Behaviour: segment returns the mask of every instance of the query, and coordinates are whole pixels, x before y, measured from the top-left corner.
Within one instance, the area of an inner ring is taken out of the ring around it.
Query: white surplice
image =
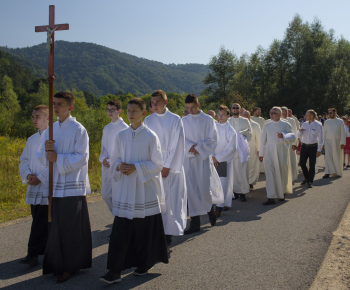
[[[346,144],[346,134],[344,126],[344,122],[338,118],[329,119],[324,122],[323,128],[324,132],[323,137],[324,135],[325,159],[325,174],[335,174],[338,176],[342,176],[343,170],[343,150],[340,149],[340,146]]]
[[[233,159],[237,149],[237,139],[236,132],[228,122],[223,124],[219,123],[216,124],[218,132],[219,140],[213,155],[219,163],[222,162],[227,162],[227,177],[220,177],[222,187],[224,194],[224,202],[216,205],[222,207],[226,206],[230,208],[232,204],[233,182],[234,177],[233,174]]]
[[[234,157],[234,173],[233,190],[235,193],[244,194],[248,193],[250,191],[249,187],[248,176],[249,172],[248,171],[248,162],[241,162],[241,159],[239,155],[240,151],[240,146],[237,146],[237,150]],[[252,129],[248,119],[247,119],[240,116],[236,118],[232,117],[231,116],[228,120],[229,123],[233,128],[236,132],[242,135],[249,141],[252,135]]]
[[[57,161],[53,163],[53,197],[84,196],[91,193],[90,185],[88,175],[89,143],[89,138],[86,130],[75,118],[70,116],[62,123],[58,121],[53,124],[53,139],[55,140],[54,149],[57,154]],[[45,141],[49,139],[49,129],[47,129],[44,135],[43,142],[36,154],[37,157],[41,164],[48,166],[49,163],[46,158]],[[46,186],[48,186],[48,173],[47,176]]]
[[[211,168],[210,165],[210,155],[214,153],[218,140],[218,135],[216,126],[213,118],[201,111],[196,115],[188,115],[182,118],[185,135],[185,156],[184,165],[186,181],[188,201],[188,209],[190,217],[207,214],[211,210],[212,204],[212,197],[210,189]],[[195,155],[189,152],[190,148],[196,144],[198,145],[194,148],[200,153]]]
[[[277,122],[271,121],[265,123],[262,133],[261,141],[260,145],[259,156],[264,158],[266,181],[267,198],[278,198],[283,199],[285,193],[293,193],[292,180],[292,176],[290,166],[289,144],[294,142],[296,137],[293,132],[290,124],[285,120],[281,119]],[[283,133],[284,137],[283,139],[277,137],[277,132]]]
[[[262,130],[264,126],[265,122],[265,119],[261,117],[259,117],[251,116],[251,121],[253,121],[259,124],[260,125],[260,129]]]
[[[219,204],[223,203],[225,199],[224,194],[223,187],[219,176],[212,160],[212,154],[209,158],[210,162],[211,173],[210,182],[210,189],[212,196],[212,204]],[[217,121],[216,124],[218,123]]]
[[[105,157],[111,166],[111,162],[110,157],[114,148],[116,135],[121,131],[130,127],[125,123],[121,117],[117,121],[111,122],[103,128],[103,134],[101,144],[101,152],[99,160],[102,163]],[[102,165],[102,173],[101,178],[102,182],[101,189],[101,195],[111,212],[112,210],[112,186],[114,182],[111,175],[111,171],[110,167],[106,167]]]
[[[165,213],[164,200],[164,193],[161,172],[163,165],[161,147],[158,136],[143,124],[135,130],[130,127],[118,133],[116,137],[116,144],[113,150],[111,157],[112,166],[111,167],[112,175],[116,183],[112,193],[112,201],[113,203],[112,214],[119,217],[131,219],[136,218],[143,218],[161,213],[161,209]],[[136,170],[127,176],[116,170],[118,165],[123,162],[135,165]]]
[[[21,155],[20,160],[19,168],[21,180],[23,185],[27,184],[28,181],[27,176],[34,173],[41,182],[37,186],[28,185],[25,203],[35,205],[48,205],[48,188],[45,184],[48,173],[48,167],[41,164],[36,157],[36,153],[38,149],[41,145],[43,141],[44,135],[45,130],[32,135],[27,139],[26,145]]]
[[[160,114],[154,113],[144,119],[144,124],[154,132],[156,133],[160,141],[161,146],[163,163],[165,168],[170,168],[170,172],[166,178],[163,178],[163,182],[165,198],[165,203],[166,211],[162,213],[164,229],[166,235],[183,235],[187,220],[187,191],[183,164],[185,151],[185,139],[182,121],[180,117],[166,109],[165,114]]]
[[[261,163],[258,158],[257,153],[260,147],[261,131],[260,125],[252,120],[250,120],[250,123],[253,131],[252,132],[252,136],[249,142],[248,142],[250,150],[249,161],[248,160],[249,180],[249,184],[255,185],[258,182],[260,173],[260,165]]]

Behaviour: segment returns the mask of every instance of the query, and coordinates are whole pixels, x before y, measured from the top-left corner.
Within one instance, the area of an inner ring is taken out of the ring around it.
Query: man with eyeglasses
[[[336,176],[341,177],[343,172],[343,150],[345,146],[346,142],[346,135],[343,120],[336,118],[337,110],[334,108],[330,108],[328,111],[328,119],[324,123],[324,144],[322,149],[325,150],[325,174],[322,178],[329,178],[331,174],[335,174]]]
[[[300,165],[303,171],[304,179],[301,185],[307,184],[309,188],[312,188],[315,174],[315,166],[317,158],[321,155],[321,153],[323,142],[323,131],[322,124],[314,119],[318,116],[314,110],[308,110],[305,115],[307,121],[303,123],[299,130],[298,134],[301,140],[302,144],[300,155]],[[306,164],[309,158],[309,170]]]
[[[106,111],[108,116],[111,120],[109,124],[104,127],[103,132],[101,148],[101,154],[99,160],[102,164],[102,174],[101,181],[102,179],[101,193],[102,197],[106,203],[111,212],[112,210],[112,183],[113,183],[111,174],[110,169],[111,162],[110,157],[114,148],[116,135],[121,131],[129,127],[123,120],[120,116],[121,110],[121,104],[119,100],[111,100],[107,103],[107,107]]]
[[[277,198],[281,201],[285,201],[285,193],[293,193],[292,180],[292,176],[290,166],[289,145],[294,142],[296,137],[289,122],[281,118],[282,111],[280,107],[273,107],[270,111],[270,115],[271,121],[265,123],[262,134],[261,139],[259,153],[259,161],[264,162],[265,166],[267,201],[262,204],[267,205],[275,204],[275,198]]]
[[[248,142],[252,135],[252,128],[250,124],[248,119],[240,116],[240,111],[241,107],[238,103],[234,103],[231,108],[233,116],[227,120],[229,123],[237,133],[238,143],[237,150],[234,156],[234,181],[233,185],[234,199],[240,198],[242,202],[246,202],[246,198],[245,194],[250,191],[248,176],[249,173],[248,170],[249,147]],[[246,154],[248,153],[248,156],[241,156]],[[248,152],[243,149],[247,148]]]

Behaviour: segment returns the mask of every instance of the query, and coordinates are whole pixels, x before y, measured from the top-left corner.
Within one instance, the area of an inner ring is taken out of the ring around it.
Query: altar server
[[[26,145],[20,158],[19,170],[23,185],[28,183],[27,192],[25,203],[30,205],[31,209],[32,221],[31,230],[29,238],[27,256],[19,261],[23,264],[38,265],[38,256],[44,254],[47,241],[48,231],[48,187],[45,188],[46,177],[48,173],[48,168],[40,163],[35,156],[37,150],[43,141],[44,133],[48,126],[49,114],[48,106],[40,105],[33,110],[32,117],[33,124],[36,129],[38,129],[38,132],[28,138]]]
[[[129,128],[118,133],[115,146],[111,157],[112,161],[111,171],[116,184],[112,197],[113,205],[112,212],[115,217],[109,244],[107,265],[108,273],[100,278],[101,281],[111,284],[121,281],[121,272],[127,268],[137,267],[133,274],[140,276],[145,275],[158,262],[168,263],[168,256],[161,212],[161,206],[164,212],[164,194],[161,173],[163,166],[163,161],[160,142],[156,134],[144,125],[142,121],[147,112],[144,101],[138,97],[128,100],[127,113],[130,124]]]
[[[217,127],[219,140],[212,158],[213,158],[214,166],[217,168],[226,167],[218,171],[220,178],[221,183],[224,193],[224,203],[217,204],[216,208],[216,212],[217,217],[221,216],[221,210],[227,211],[232,205],[233,181],[234,178],[233,173],[233,158],[236,152],[237,148],[237,138],[235,130],[233,129],[227,121],[230,115],[230,111],[227,106],[221,105],[218,110],[218,119],[219,123],[216,124]]]
[[[210,189],[210,179],[211,175],[210,160],[210,155],[214,153],[218,140],[218,134],[213,118],[202,112],[199,107],[198,97],[194,94],[188,94],[185,100],[186,108],[190,114],[182,118],[185,135],[185,162],[184,162],[186,182],[188,197],[188,211],[191,218],[190,227],[185,232],[186,235],[200,230],[200,216],[208,213],[210,222],[213,227],[216,223],[216,217],[212,203],[212,197]]]
[[[41,146],[37,154],[39,160],[44,166],[48,165],[48,161],[53,162],[53,188],[52,211],[52,221],[50,225],[47,245],[44,257],[43,268],[43,274],[55,273],[58,282],[64,282],[70,278],[71,273],[91,267],[92,259],[92,246],[91,231],[88,210],[86,199],[86,195],[91,193],[90,185],[88,175],[89,143],[88,135],[86,129],[69,114],[74,108],[74,98],[72,94],[67,92],[59,92],[54,95],[54,111],[58,119],[53,125],[53,141],[49,140],[49,130],[45,130],[44,140],[46,140]],[[48,185],[48,176],[46,182]]]
[[[111,212],[112,210],[112,186],[113,182],[111,174],[110,166],[111,160],[110,158],[115,144],[115,139],[117,134],[121,131],[129,127],[120,116],[121,110],[121,104],[119,100],[110,100],[107,104],[106,112],[111,121],[109,124],[104,127],[103,132],[101,146],[101,152],[99,160],[102,164],[102,174],[101,178],[102,182],[101,191],[101,195]]]
[[[336,176],[341,177],[343,172],[343,150],[345,146],[346,142],[346,134],[344,126],[344,122],[340,119],[336,117],[337,111],[335,108],[329,108],[328,111],[328,119],[324,123],[324,143],[323,150],[325,150],[325,174],[322,178],[329,178],[331,173]]]
[[[267,205],[275,204],[275,197],[282,201],[285,200],[285,194],[293,192],[292,183],[292,176],[290,167],[289,144],[294,142],[296,138],[289,123],[281,118],[282,111],[280,107],[273,107],[270,111],[270,115],[271,121],[265,123],[261,139],[259,154],[260,163],[264,161],[265,167],[266,183],[267,201],[262,204]]]
[[[185,150],[185,140],[183,126],[181,118],[177,115],[169,111],[166,106],[168,102],[165,92],[161,90],[155,90],[151,96],[151,102],[154,113],[146,118],[145,117],[144,123],[147,127],[157,134],[160,141],[164,166],[161,172],[163,182],[165,197],[165,204],[166,210],[162,214],[163,222],[168,248],[172,241],[172,236],[183,235],[187,220],[187,192],[183,165]]]
[[[248,158],[245,162],[245,158],[240,158],[240,154],[242,146],[238,146],[243,142],[248,143],[245,146],[249,148],[248,142],[251,138],[252,134],[252,130],[251,126],[249,122],[246,118],[239,116],[239,112],[241,107],[238,103],[234,103],[231,108],[233,116],[228,119],[229,124],[233,127],[237,134],[241,134],[244,138],[237,137],[238,139],[238,145],[237,150],[234,157],[234,182],[233,184],[234,198],[240,197],[241,201],[244,202],[246,201],[246,195],[250,190],[249,186],[248,173]],[[240,139],[242,142],[239,142]]]

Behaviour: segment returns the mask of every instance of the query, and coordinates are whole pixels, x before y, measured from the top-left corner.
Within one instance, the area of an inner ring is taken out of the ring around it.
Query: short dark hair
[[[153,92],[151,96],[151,97],[155,97],[157,96],[161,97],[163,101],[166,101],[167,99],[166,93],[162,90],[157,90]]]
[[[194,103],[198,104],[198,98],[195,94],[191,93],[192,94],[188,94],[185,99],[185,103]]]
[[[49,108],[45,105],[42,104],[37,106],[34,108],[34,111],[41,111],[47,116],[49,116]]]
[[[229,114],[230,116],[230,111],[228,107],[224,105],[220,105],[219,109],[218,110],[218,111],[222,111],[222,110],[226,112],[228,116]]]
[[[67,92],[59,92],[54,95],[54,98],[61,98],[65,99],[68,105],[70,106],[74,106],[75,102],[74,97],[71,93]]]
[[[115,106],[117,110],[120,110],[121,108],[121,102],[118,100],[111,100],[107,102],[107,105]]]
[[[141,110],[141,111],[146,110],[146,106],[144,100],[140,98],[133,98],[128,101],[128,105],[130,104],[134,104],[138,105]]]
[[[255,107],[253,110],[253,115],[256,110],[261,110],[261,108],[259,107]]]

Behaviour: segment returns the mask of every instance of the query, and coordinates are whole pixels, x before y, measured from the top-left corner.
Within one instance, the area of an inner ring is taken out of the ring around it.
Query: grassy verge
[[[10,220],[30,215],[30,206],[25,204],[25,199],[27,187],[22,185],[19,173],[19,158],[25,146],[26,140],[18,138],[12,138],[0,136],[0,223]],[[89,171],[89,177],[92,191],[97,192],[100,190],[101,182],[101,164],[98,159],[100,152],[100,144],[90,144]],[[92,195],[96,198],[97,193]]]

